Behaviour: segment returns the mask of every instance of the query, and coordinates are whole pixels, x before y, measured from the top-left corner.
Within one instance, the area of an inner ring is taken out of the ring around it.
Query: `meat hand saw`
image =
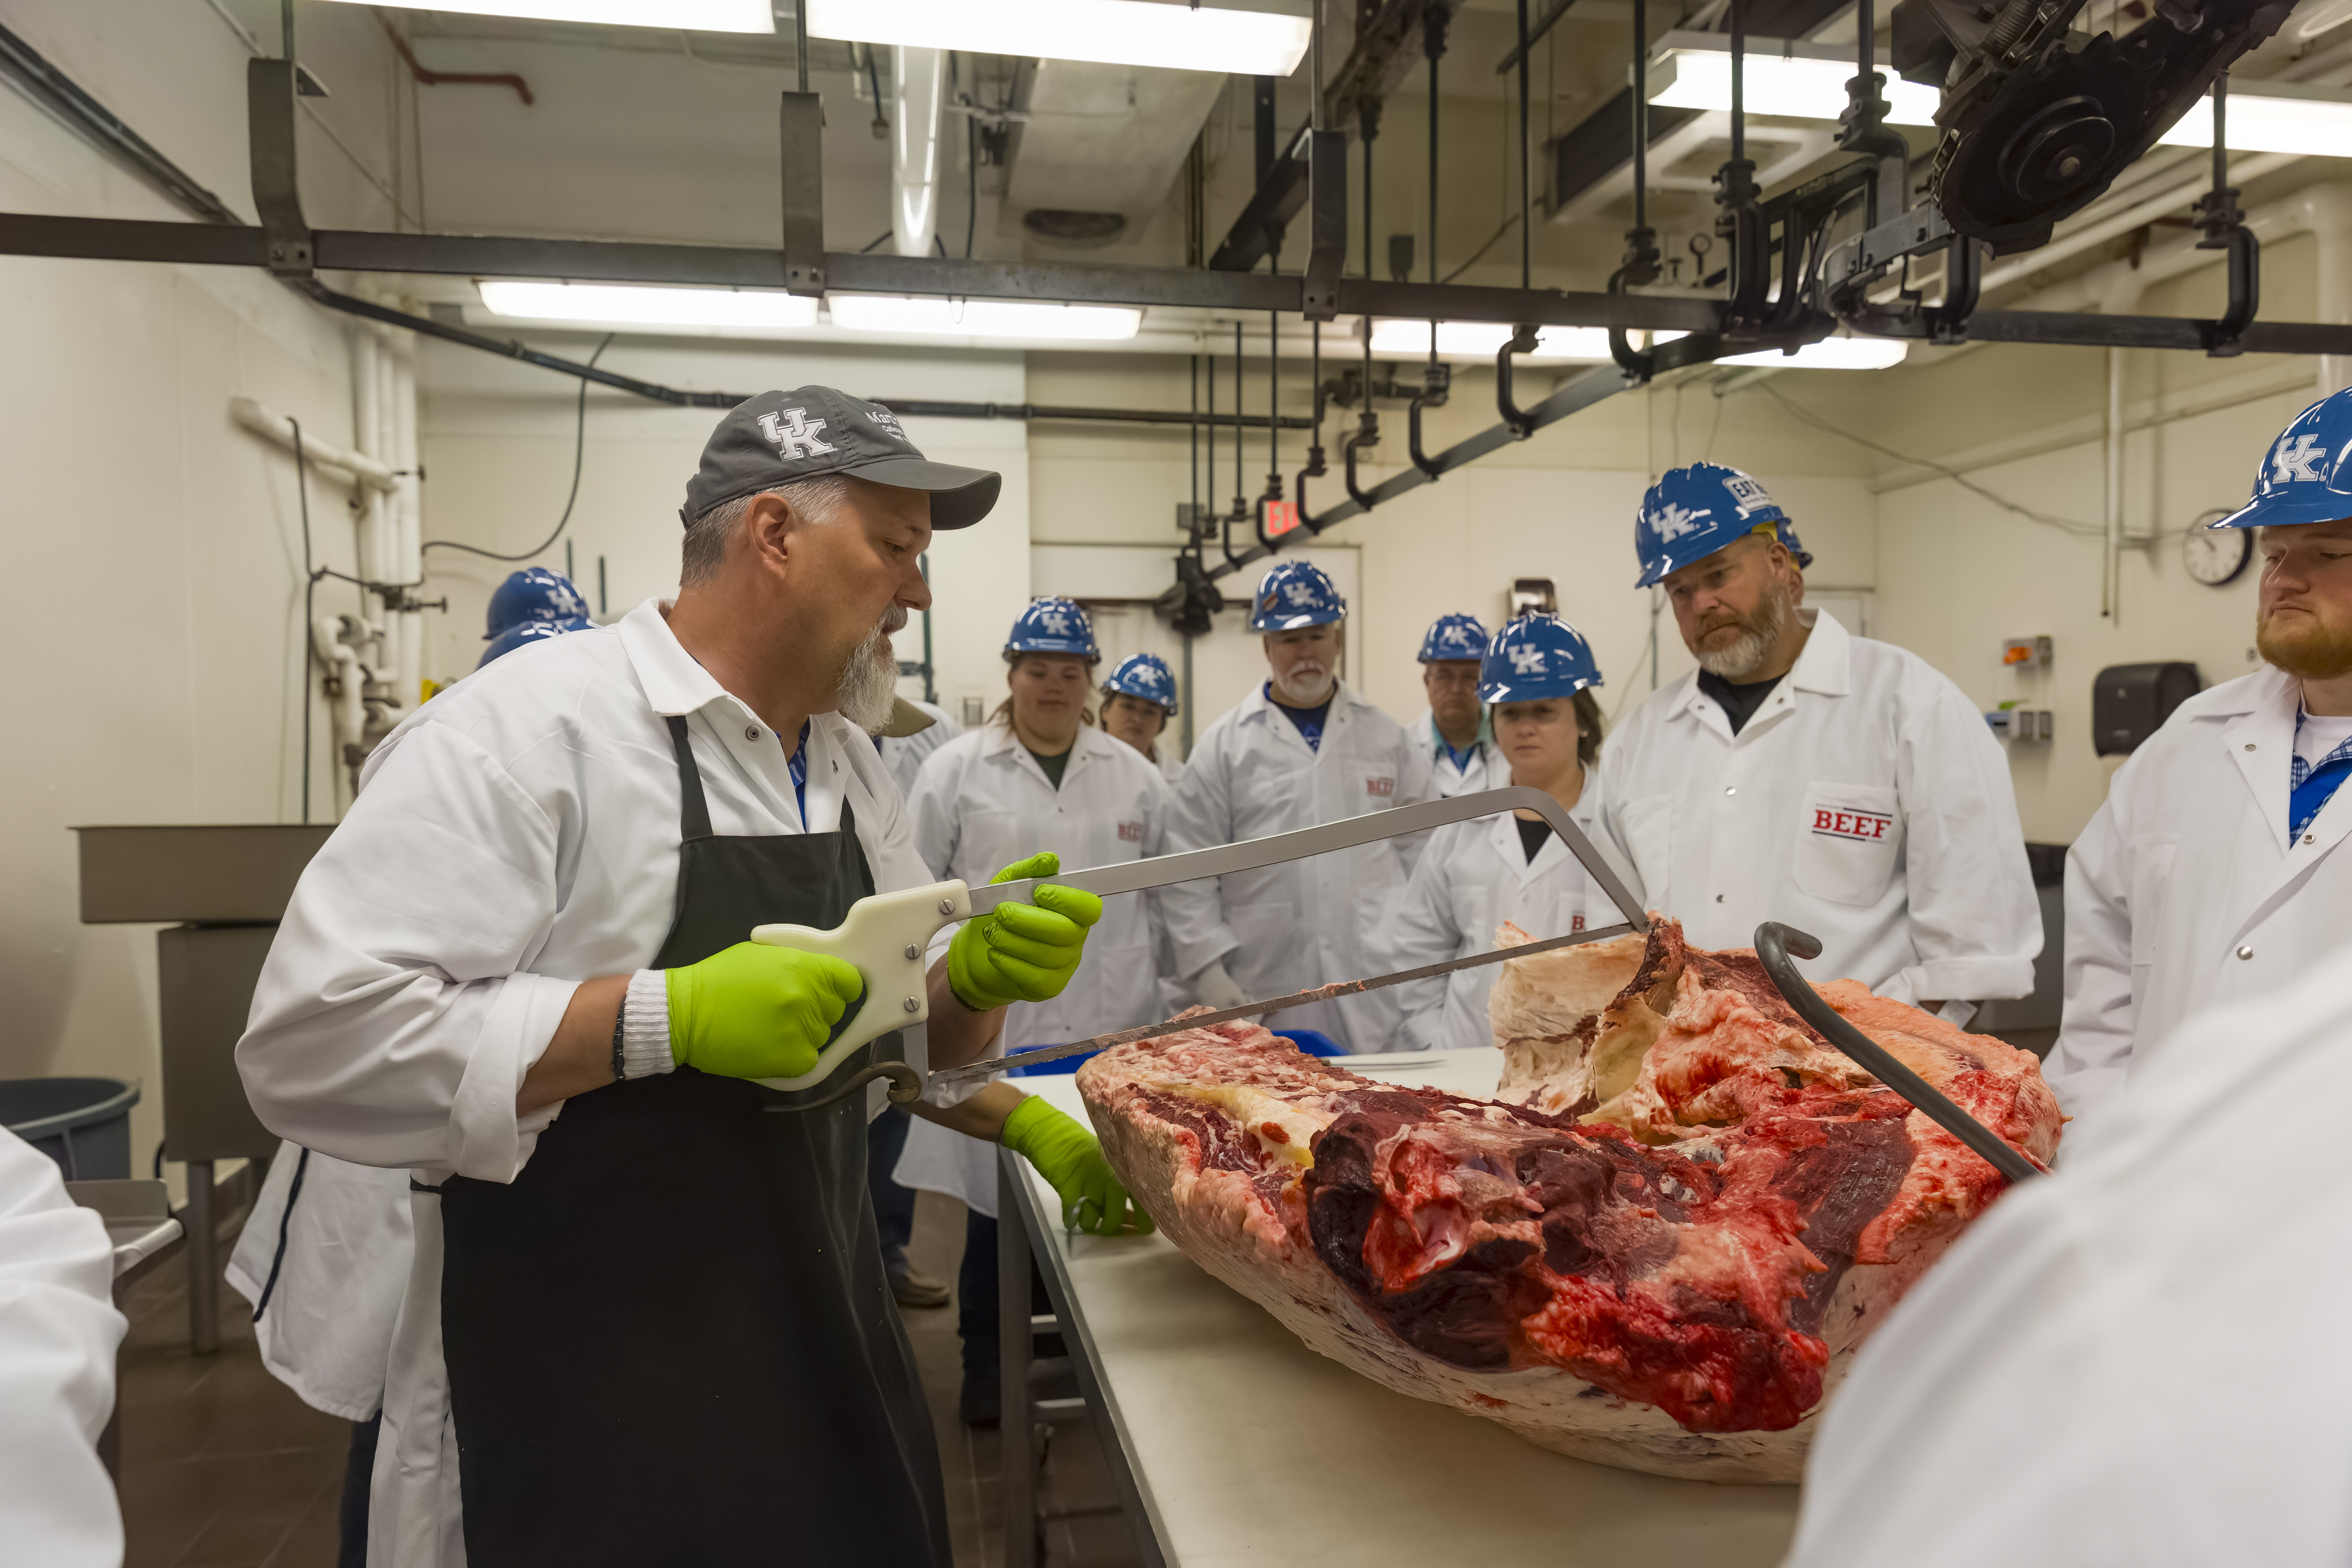
[[[824,1083],[847,1058],[872,1040],[928,1019],[928,950],[932,937],[945,926],[985,913],[1007,900],[1029,900],[1039,885],[1060,884],[1107,898],[1297,860],[1523,808],[1541,816],[1625,918],[1621,923],[1373,977],[1346,980],[1234,1007],[977,1061],[930,1075],[941,1084],[985,1079],[1011,1068],[1450,973],[1454,971],[1649,930],[1649,919],[1617,874],[1555,799],[1533,787],[1513,786],[1363,815],[1309,828],[1216,847],[980,887],[954,879],[859,899],[838,927],[826,931],[788,923],[758,926],[750,940],[839,957],[857,969],[866,984],[864,1003],[804,1075],[758,1080],[772,1088],[800,1092]],[[870,1063],[824,1095],[773,1109],[816,1110],[840,1101],[879,1077],[890,1079],[889,1099],[903,1105],[920,1098],[927,1076],[908,1062]]]

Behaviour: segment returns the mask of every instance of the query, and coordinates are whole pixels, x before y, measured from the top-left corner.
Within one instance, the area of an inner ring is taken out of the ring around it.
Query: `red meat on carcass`
[[[1826,1384],[1881,1316],[2003,1184],[1992,1168],[1824,1043],[1786,1007],[1750,952],[1686,950],[1677,925],[1661,921],[1651,934],[1509,961],[1489,1003],[1505,1070],[1492,1101],[1366,1080],[1250,1025],[1223,1025],[1102,1053],[1077,1079],[1113,1163],[1171,1240],[1325,1352],[1401,1391],[1496,1418],[1546,1447],[1635,1468],[1727,1479],[1793,1479]],[[2043,1162],[2054,1152],[2060,1115],[2032,1056],[1841,981],[1821,989],[1832,1005],[2014,1144]]]

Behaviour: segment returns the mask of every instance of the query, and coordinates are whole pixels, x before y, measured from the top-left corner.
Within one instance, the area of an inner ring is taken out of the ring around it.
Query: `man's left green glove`
[[[1039,1002],[1060,995],[1080,962],[1087,931],[1100,918],[1103,905],[1097,896],[1076,889],[1051,885],[1036,889],[1034,902],[1004,902],[984,916],[966,921],[952,940],[947,956],[950,983],[958,999],[976,1012],[986,1012],[1016,1001]],[[992,884],[1052,875],[1058,870],[1058,856],[1046,851],[1005,868],[992,879]]]
[[[1130,1197],[1103,1155],[1098,1139],[1043,1099],[1028,1097],[1007,1117],[999,1138],[1003,1144],[1025,1157],[1053,1185],[1061,1198],[1066,1228],[1114,1236],[1129,1227],[1145,1234],[1155,1229],[1151,1218]]]

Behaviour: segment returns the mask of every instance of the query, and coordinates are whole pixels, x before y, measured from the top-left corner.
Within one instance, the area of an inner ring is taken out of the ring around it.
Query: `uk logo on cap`
[[[1670,542],[1693,532],[1711,514],[1705,510],[1696,510],[1670,502],[1652,514],[1652,526],[1661,540]]]
[[[1521,645],[1509,647],[1507,651],[1515,674],[1522,676],[1543,674],[1546,661],[1544,651],[1538,647]]]
[[[805,408],[790,408],[783,412],[760,415],[759,423],[763,435],[779,447],[779,456],[785,460],[800,459],[813,455],[834,453],[837,448],[818,437],[828,423],[825,419],[808,420]]]

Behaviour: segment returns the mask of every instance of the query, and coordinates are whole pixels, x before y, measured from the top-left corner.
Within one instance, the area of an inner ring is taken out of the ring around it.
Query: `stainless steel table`
[[[1353,1568],[1465,1561],[1547,1564],[1705,1562],[1712,1568],[1767,1568],[1782,1558],[1793,1532],[1798,1489],[1671,1480],[1578,1461],[1535,1447],[1496,1425],[1392,1393],[1318,1354],[1158,1236],[1108,1238],[1064,1234],[1054,1192],[1015,1156],[1000,1155],[1000,1276],[1004,1295],[1004,1491],[1007,1568],[1034,1564],[1035,1427],[1070,1413],[1055,1402],[1024,1424],[1018,1416],[1034,1332],[1061,1332],[1146,1562],[1189,1567],[1344,1562]],[[1386,1065],[1361,1058],[1349,1065],[1367,1074],[1476,1094],[1492,1093],[1500,1055],[1476,1050]],[[1020,1086],[1085,1119],[1072,1078],[1024,1079]],[[1026,1279],[1033,1255],[1045,1280],[1055,1314],[1032,1322]],[[1021,1463],[1019,1434],[1028,1436],[1030,1463]]]

